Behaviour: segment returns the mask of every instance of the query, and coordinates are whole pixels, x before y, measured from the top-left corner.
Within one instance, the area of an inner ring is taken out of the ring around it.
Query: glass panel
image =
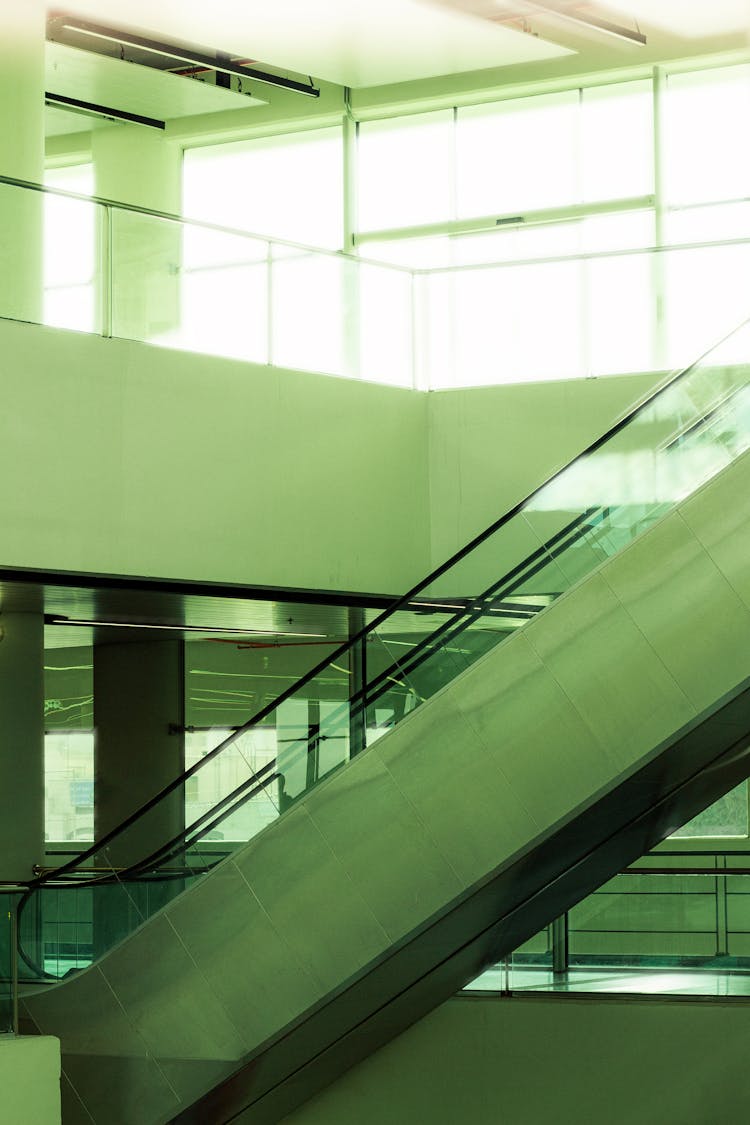
[[[653,156],[652,85],[649,80],[588,88],[581,93],[581,176],[583,200],[587,202],[651,194],[654,189]]]
[[[360,125],[358,139],[358,228],[364,231],[430,223],[452,219],[453,147],[453,114],[451,109],[375,122],[365,122]]]
[[[216,806],[250,776],[275,762],[277,755],[277,732],[273,726],[265,726],[250,731],[243,735],[222,754],[188,780],[185,789],[185,824],[188,829]],[[201,843],[215,843],[220,845],[225,841],[247,841],[278,815],[277,807],[265,789],[256,800],[245,803],[237,814],[201,835]],[[189,770],[231,732],[213,728],[209,730],[186,734],[185,765]]]
[[[575,260],[496,269],[468,270],[448,275],[435,275],[427,280],[429,332],[435,334],[429,342],[427,369],[431,372],[432,386],[473,386],[577,377],[583,370],[583,274],[581,263]],[[432,359],[442,353],[442,361],[437,359],[433,368]],[[450,332],[450,342],[440,342]]]
[[[268,243],[252,237],[199,228],[159,218],[115,209],[112,213],[112,334],[155,344],[260,362],[268,360]]]
[[[271,362],[275,365],[357,378],[359,373],[359,348],[357,334],[357,307],[356,294],[357,266],[351,259],[339,258],[310,251],[274,245],[272,258],[271,297],[272,321]]]
[[[329,128],[239,142],[188,149],[184,158],[184,214],[189,217],[263,235],[333,249],[341,247],[343,230],[343,153],[341,127]]]
[[[739,202],[689,207],[667,211],[665,218],[665,240],[672,243],[704,242],[750,238],[750,202]]]
[[[518,99],[491,105],[459,109],[457,123],[457,199],[458,217],[519,213],[540,208],[569,205],[579,201],[579,95],[577,90]]]
[[[710,340],[729,332],[750,306],[750,243],[733,246],[721,246],[690,250],[675,250],[661,255],[657,264],[663,277],[666,329],[666,354],[668,365],[677,367],[689,362],[689,358],[707,347]]]
[[[643,994],[750,995],[750,850],[746,845],[748,830],[748,784],[745,780],[673,834],[668,843],[648,853],[573,907],[567,914],[518,948],[505,962],[492,967],[467,987],[484,991],[634,992]],[[736,836],[732,851],[716,850],[716,839]]]
[[[179,330],[181,326],[180,299],[180,282],[183,228],[180,223],[134,212],[111,209],[112,240],[110,249],[112,284],[112,335],[152,343],[179,347]]]
[[[553,223],[541,223],[527,226],[519,225],[481,233],[381,242],[361,243],[363,256],[416,269],[442,269],[457,266],[514,261],[654,246],[654,217],[651,209],[599,215]]]
[[[359,245],[360,254],[367,259],[412,269],[428,269],[449,267],[455,263],[452,248],[454,240],[447,236],[379,241],[362,241]]]
[[[82,843],[94,841],[94,731],[61,731],[45,734],[45,838],[49,841]]]
[[[750,66],[743,65],[668,76],[664,106],[664,146],[663,150],[665,199],[668,205],[736,199],[750,196],[750,152],[747,146],[738,142],[737,126],[750,115]]]
[[[659,267],[659,261],[648,255],[634,255],[615,258],[594,259],[585,264],[586,328],[586,373],[593,375],[611,375],[657,370],[663,365],[659,362],[655,292],[655,272]]]
[[[674,838],[708,838],[747,837],[749,832],[748,811],[748,782],[744,781],[708,808],[673,833]]]
[[[424,305],[422,366],[432,388],[489,385],[567,378],[661,371],[683,367],[741,320],[750,306],[750,242],[734,245],[626,253],[501,267],[481,267],[433,273],[420,278]],[[580,225],[585,238],[591,219]],[[588,230],[592,239],[596,237],[595,227]]]
[[[189,349],[262,363],[268,362],[268,244],[264,241],[190,225],[183,227],[183,262],[181,283],[181,315],[179,325],[160,342]]]
[[[654,245],[655,239],[654,212],[650,210],[638,210],[590,216],[580,221],[580,252],[588,254],[624,249],[650,248]]]
[[[486,262],[522,261],[528,259],[574,255],[580,252],[580,224],[575,221],[560,223],[543,223],[526,226],[518,226],[475,235],[464,235],[453,239],[454,265],[467,265]]]
[[[97,298],[95,282],[97,253],[97,226],[102,210],[93,203],[49,194],[44,197],[44,324],[89,332],[97,331],[96,316]],[[85,164],[48,171],[45,177],[46,185],[58,189],[91,196],[94,191],[94,165]]]
[[[358,286],[359,308],[359,344],[360,350],[359,373],[362,379],[395,386],[409,387],[413,385],[412,341],[413,321],[412,298],[412,277],[409,273],[379,268],[362,262],[354,280],[353,271],[349,271],[350,283]]]
[[[44,684],[45,692],[45,839],[49,841],[80,848],[94,839],[94,774],[93,657],[90,630],[45,626]]]

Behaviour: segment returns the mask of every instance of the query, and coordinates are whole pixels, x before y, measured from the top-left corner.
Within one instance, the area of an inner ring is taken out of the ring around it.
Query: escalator
[[[20,916],[33,920],[52,898],[70,915],[93,904],[96,956],[93,966],[43,990],[28,989],[21,1006],[27,1027],[62,1038],[65,1124],[272,1122],[438,1004],[750,773],[750,568],[746,563],[750,516],[750,329],[745,324],[692,367],[676,375],[567,467],[235,732],[194,768],[74,861],[36,881],[24,898]],[[179,833],[160,832],[197,778],[251,731],[274,726],[278,753],[263,765],[248,757],[246,778]],[[323,698],[333,676],[348,683],[346,698],[302,726],[291,703]],[[217,864],[204,845],[219,828],[242,845]],[[26,975],[44,977],[43,958],[21,926]]]

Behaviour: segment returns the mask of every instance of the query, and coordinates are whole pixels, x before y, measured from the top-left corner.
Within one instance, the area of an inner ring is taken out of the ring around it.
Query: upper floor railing
[[[306,246],[0,177],[0,316],[277,366],[422,389],[668,371],[683,367],[746,314],[750,273],[750,240],[736,239],[498,262],[410,269]],[[454,236],[458,263],[461,236]]]

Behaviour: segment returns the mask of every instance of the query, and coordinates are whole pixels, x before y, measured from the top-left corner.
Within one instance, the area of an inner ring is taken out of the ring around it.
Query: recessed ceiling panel
[[[274,0],[273,4],[248,3],[244,0],[163,0],[157,6],[144,0],[76,0],[74,13],[102,24],[137,29],[168,40],[179,39],[207,49],[220,49],[279,68],[352,87],[364,87],[542,60],[573,53],[567,49],[521,31],[483,21],[470,14],[448,10],[424,0],[315,0]]]
[[[46,48],[46,90],[54,94],[113,108],[146,117],[163,120],[265,104],[261,99],[138,64],[108,57],[58,43],[48,42]]]

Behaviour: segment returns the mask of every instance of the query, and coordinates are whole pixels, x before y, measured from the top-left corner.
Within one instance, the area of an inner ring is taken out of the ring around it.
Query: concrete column
[[[183,644],[181,640],[156,640],[108,643],[96,640],[94,647],[94,718],[96,733],[95,768],[95,835],[97,839],[120,824],[184,770],[184,734],[170,732],[170,725],[184,726]],[[106,859],[115,866],[125,866],[145,858],[184,827],[184,797],[181,789],[111,846]]]
[[[117,336],[155,341],[177,328],[180,318],[180,272],[182,256],[182,231],[180,226],[155,217],[115,210],[111,210],[112,333]],[[173,214],[180,214],[182,193],[182,152],[179,145],[166,139],[162,132],[145,126],[125,125],[93,131],[92,152],[95,174],[95,192],[100,197],[133,206]]]
[[[3,613],[0,618],[3,635],[0,645],[0,879],[21,880],[31,878],[33,865],[44,863],[44,749],[43,614],[39,613]]]
[[[3,10],[0,40],[0,174],[39,183],[44,174],[44,78],[45,8],[41,0],[25,0]],[[42,313],[42,198],[40,194],[0,184],[0,316],[19,320],[40,321]]]

